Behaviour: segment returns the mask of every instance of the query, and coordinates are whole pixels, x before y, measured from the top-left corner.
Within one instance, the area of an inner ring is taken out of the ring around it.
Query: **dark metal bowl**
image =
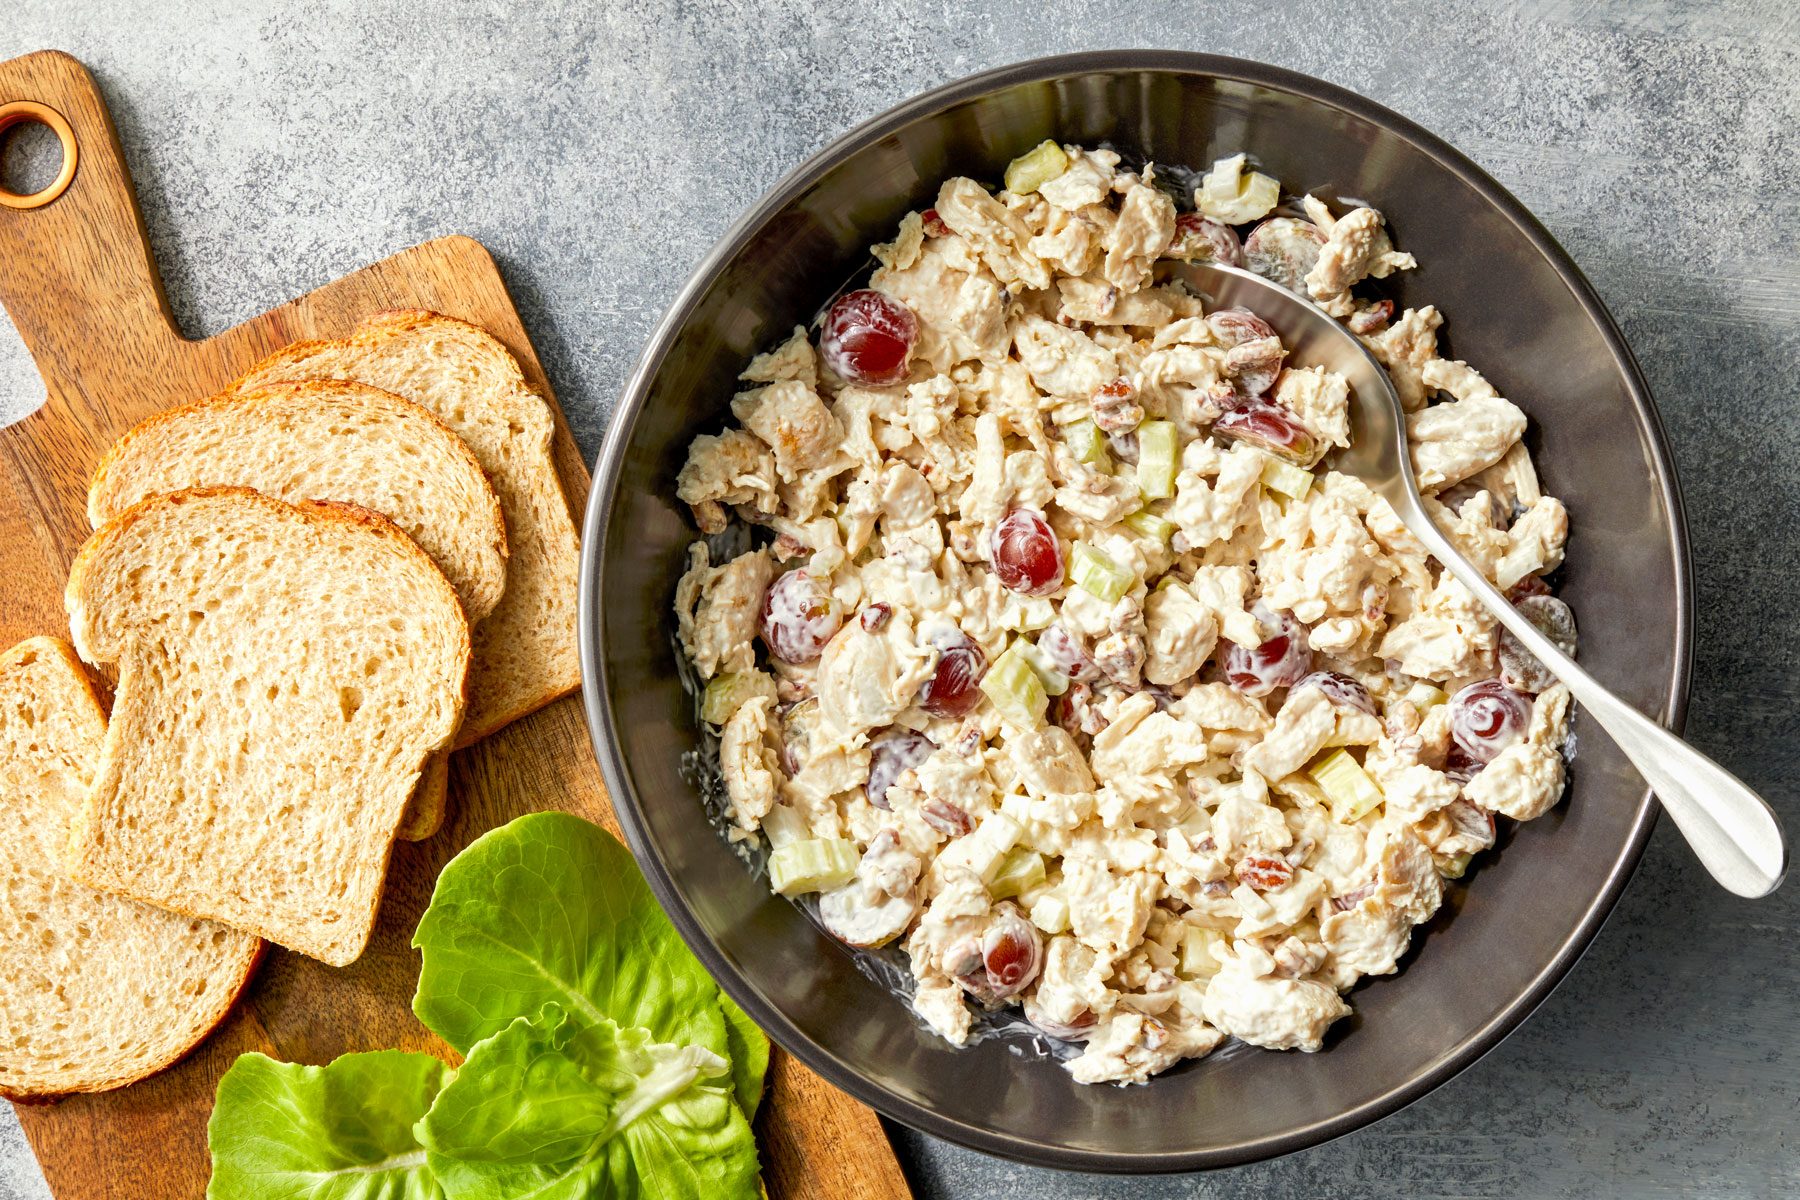
[[[927,1033],[902,1002],[860,974],[849,954],[748,872],[703,815],[687,759],[699,742],[693,704],[677,680],[670,600],[694,529],[673,488],[689,439],[723,426],[741,365],[813,314],[908,210],[927,205],[941,180],[956,173],[996,180],[1009,159],[1045,138],[1112,146],[1155,161],[1199,167],[1244,148],[1290,188],[1365,199],[1386,213],[1398,242],[1423,264],[1394,282],[1397,302],[1435,304],[1447,315],[1447,343],[1531,414],[1547,489],[1568,501],[1575,531],[1563,592],[1581,619],[1583,662],[1629,701],[1680,724],[1688,681],[1691,611],[1688,556],[1676,480],[1648,390],[1614,324],[1577,268],[1519,202],[1455,150],[1406,119],[1342,89],[1281,69],[1204,54],[1116,51],[1039,60],[975,76],[911,100],[844,136],[790,174],[742,218],[708,256],[661,323],[618,405],[601,454],[586,520],[581,583],[581,650],[591,736],[631,845],[676,926],[723,986],[775,1040],[835,1084],[903,1123],[978,1149],[1034,1163],[1089,1171],[1162,1172],[1236,1164],[1320,1144],[1401,1108],[1475,1061],[1538,1006],[1592,940],[1637,863],[1655,818],[1644,786],[1606,737],[1577,719],[1581,747],[1567,803],[1507,837],[1423,931],[1399,976],[1364,982],[1321,1054],[1240,1053],[1183,1065],[1141,1088],[1077,1086],[1059,1065],[1000,1040],[957,1051]]]

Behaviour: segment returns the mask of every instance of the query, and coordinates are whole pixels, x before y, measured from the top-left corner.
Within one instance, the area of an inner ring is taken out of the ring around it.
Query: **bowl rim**
[[[1514,1000],[1426,1070],[1354,1108],[1308,1125],[1210,1150],[1146,1153],[1106,1153],[1031,1142],[951,1118],[893,1093],[803,1032],[741,979],[678,895],[668,865],[641,818],[622,753],[600,648],[604,638],[605,536],[634,426],[657,373],[705,292],[755,232],[838,163],[924,116],[1011,86],[1091,73],[1143,71],[1205,76],[1291,93],[1346,112],[1399,136],[1486,199],[1545,257],[1602,336],[1648,439],[1655,482],[1669,516],[1676,594],[1673,668],[1666,695],[1664,723],[1679,733],[1685,723],[1692,662],[1693,597],[1690,548],[1680,489],[1663,425],[1644,377],[1610,313],[1570,256],[1518,199],[1449,143],[1388,108],[1337,85],[1292,70],[1237,57],[1166,49],[1118,49],[1037,57],[966,76],[918,94],[851,128],[795,166],[733,222],[691,273],[645,345],[608,422],[587,502],[580,557],[579,646],[584,705],[591,742],[628,842],[662,908],[718,983],[778,1045],[840,1089],[900,1123],[975,1150],[1036,1166],[1120,1174],[1165,1173],[1235,1166],[1288,1154],[1333,1140],[1395,1113],[1473,1065],[1519,1026],[1571,971],[1601,929],[1640,862],[1659,811],[1646,787],[1628,838],[1597,896],[1547,964]]]

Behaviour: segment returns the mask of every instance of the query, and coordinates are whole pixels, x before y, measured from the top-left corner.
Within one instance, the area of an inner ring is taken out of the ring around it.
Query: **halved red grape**
[[[1286,885],[1293,877],[1293,867],[1284,859],[1274,856],[1248,855],[1236,865],[1235,872],[1239,880],[1257,891],[1275,890]]]
[[[995,1001],[1009,998],[1027,987],[1038,976],[1042,957],[1042,941],[1037,929],[1020,915],[1014,905],[1006,904],[1000,907],[983,935],[981,943],[982,960],[986,976],[988,996]]]
[[[848,382],[882,387],[902,381],[908,374],[910,356],[918,335],[918,320],[908,306],[881,292],[863,288],[840,297],[827,312],[820,340],[820,352],[829,368]]]
[[[1298,294],[1306,295],[1305,277],[1316,264],[1325,241],[1325,235],[1311,222],[1287,217],[1274,217],[1260,223],[1244,242],[1245,265],[1251,270]]]
[[[1085,681],[1096,679],[1100,673],[1080,639],[1069,631],[1062,623],[1056,622],[1047,627],[1039,634],[1036,646],[1055,668],[1072,680]]]
[[[961,837],[973,831],[975,823],[965,810],[944,800],[933,798],[925,802],[920,809],[921,818],[930,827],[948,837]]]
[[[1030,596],[1042,596],[1055,592],[1062,582],[1064,573],[1062,552],[1056,536],[1042,513],[1032,509],[1012,509],[997,525],[992,538],[991,553],[995,571],[1002,585],[1015,592]]]
[[[1321,671],[1308,674],[1293,685],[1294,692],[1313,686],[1322,691],[1333,704],[1353,708],[1373,716],[1377,714],[1375,703],[1366,687],[1350,676],[1334,671]]]
[[[800,664],[815,661],[842,624],[841,605],[806,571],[802,569],[784,573],[771,583],[764,597],[761,626],[763,639],[774,657],[787,663]]]
[[[1254,650],[1232,643],[1223,662],[1229,686],[1248,696],[1263,697],[1280,688],[1293,686],[1310,673],[1312,654],[1305,626],[1290,614],[1276,614],[1279,628]]]
[[[1466,784],[1485,767],[1486,763],[1475,759],[1459,745],[1453,742],[1447,749],[1443,773],[1451,779],[1460,784]]]
[[[1209,261],[1236,267],[1243,266],[1243,251],[1239,237],[1231,227],[1222,222],[1199,213],[1184,213],[1177,216],[1175,236],[1165,256],[1186,261]]]
[[[1264,340],[1237,345],[1227,351],[1224,370],[1235,380],[1239,393],[1249,397],[1259,397],[1273,387],[1282,372],[1286,351],[1278,340]]]
[[[806,698],[780,704],[778,708],[781,743],[780,752],[781,764],[785,774],[792,777],[799,773],[801,763],[810,757],[812,741],[820,721],[820,703],[815,695]]]
[[[1051,1017],[1034,1003],[1035,997],[1027,997],[1023,1003],[1027,1018],[1035,1027],[1049,1037],[1064,1041],[1086,1041],[1094,1034],[1098,1019],[1091,1010],[1083,1008],[1069,1021],[1059,1021]]]
[[[826,892],[819,899],[818,910],[821,921],[829,932],[845,944],[858,949],[869,949],[886,944],[903,933],[919,910],[916,895],[909,890],[897,895],[865,888],[859,881]]]
[[[941,237],[948,236],[951,231],[934,207],[923,211],[921,215],[922,219],[923,231],[928,237]]]
[[[1557,682],[1557,677],[1510,632],[1501,628],[1498,650],[1501,682],[1519,691],[1534,693],[1545,691]],[[1575,621],[1570,606],[1548,594],[1523,596],[1514,602],[1514,607],[1564,652],[1573,655],[1577,641]]]
[[[972,710],[980,699],[979,683],[986,670],[985,655],[977,645],[960,632],[943,636],[938,664],[932,676],[922,685],[916,703],[930,715],[947,718],[961,717]]]
[[[1227,349],[1226,372],[1236,379],[1239,390],[1247,396],[1259,396],[1273,385],[1280,372],[1286,352],[1273,328],[1266,322],[1248,310],[1234,308],[1217,310],[1207,315],[1206,322],[1217,341]]]
[[[1489,679],[1466,685],[1450,699],[1451,729],[1454,740],[1473,759],[1484,764],[1490,762],[1504,750],[1526,737],[1532,704],[1529,697],[1507,686],[1498,679]]]
[[[1516,603],[1527,596],[1546,596],[1551,594],[1551,588],[1541,575],[1525,575],[1506,593],[1508,599]]]
[[[937,747],[932,741],[919,732],[898,726],[890,726],[877,733],[869,742],[870,764],[866,788],[869,803],[883,810],[891,809],[886,795],[888,788],[906,771],[925,761]]]
[[[1206,316],[1205,320],[1209,329],[1222,346],[1230,348],[1244,343],[1278,336],[1273,327],[1250,311],[1239,308],[1218,309]]]
[[[1310,465],[1315,457],[1315,444],[1312,436],[1287,409],[1264,400],[1248,399],[1216,419],[1212,427],[1214,433],[1229,440],[1247,442],[1277,456],[1302,465]]]

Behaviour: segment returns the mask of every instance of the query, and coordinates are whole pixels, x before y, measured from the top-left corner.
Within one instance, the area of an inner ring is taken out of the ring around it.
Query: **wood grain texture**
[[[67,629],[61,598],[68,566],[88,531],[84,513],[87,480],[98,457],[119,433],[154,411],[211,394],[261,357],[294,339],[344,337],[360,319],[387,308],[428,308],[485,326],[519,359],[531,384],[549,396],[543,373],[491,256],[472,239],[449,236],[412,248],[207,340],[186,341],[173,326],[111,119],[88,71],[67,55],[44,51],[0,65],[0,103],[23,98],[51,104],[72,123],[81,146],[80,170],[66,195],[38,211],[0,210],[0,297],[40,368],[49,396],[42,410],[0,433],[0,643]],[[59,1200],[135,1197],[177,1200],[203,1195],[208,1176],[205,1129],[217,1080],[236,1055],[253,1049],[296,1062],[322,1063],[343,1052],[397,1046],[455,1058],[409,1011],[419,963],[408,942],[441,867],[474,837],[524,812],[560,807],[619,831],[586,735],[578,697],[568,697],[452,758],[450,817],[442,833],[423,844],[397,844],[377,931],[366,954],[347,970],[272,949],[242,1004],[198,1051],[167,1072],[122,1091],[20,1110],[20,1119]],[[908,1188],[875,1115],[777,1051],[760,1129],[769,1195],[776,1200],[907,1197]],[[555,456],[567,493],[579,509],[589,482],[581,455],[558,411]]]

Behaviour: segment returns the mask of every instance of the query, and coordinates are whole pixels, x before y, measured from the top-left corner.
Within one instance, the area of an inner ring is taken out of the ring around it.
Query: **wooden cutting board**
[[[211,394],[267,353],[297,339],[344,337],[361,318],[388,308],[428,308],[482,325],[507,345],[544,396],[552,394],[495,265],[480,243],[452,236],[411,248],[212,338],[189,342],[174,328],[112,122],[94,81],[78,61],[58,52],[42,52],[0,64],[0,128],[17,101],[48,106],[31,114],[72,138],[78,151],[73,178],[55,199],[27,209],[0,203],[0,296],[43,375],[49,399],[39,412],[0,433],[0,649],[35,633],[68,635],[61,597],[68,568],[86,534],[85,487],[98,457],[124,429],[160,409]],[[522,813],[558,807],[619,830],[585,732],[579,697],[568,697],[453,757],[449,822],[433,840],[397,846],[378,928],[364,957],[344,971],[273,949],[234,1014],[188,1059],[156,1077],[120,1091],[19,1110],[21,1121],[58,1200],[122,1197],[184,1200],[203,1196],[209,1174],[205,1129],[217,1080],[237,1054],[255,1049],[285,1060],[321,1064],[344,1052],[396,1047],[453,1056],[409,1011],[420,962],[408,944],[440,868],[474,837]],[[773,1200],[898,1200],[911,1194],[875,1115],[778,1050],[758,1127],[768,1190]],[[578,517],[590,480],[579,451],[558,411],[555,454]]]

